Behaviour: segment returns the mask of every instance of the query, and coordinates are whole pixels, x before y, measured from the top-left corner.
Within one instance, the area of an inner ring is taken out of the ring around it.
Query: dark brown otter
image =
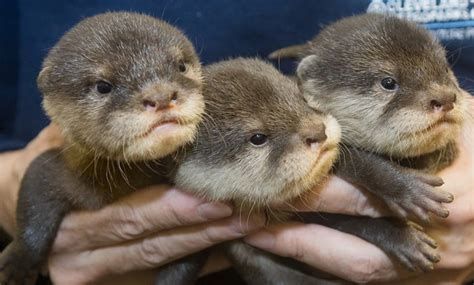
[[[22,181],[17,209],[18,230],[14,240],[2,254],[0,260],[0,284],[25,284],[36,276],[39,268],[47,256],[63,216],[74,209],[96,209],[134,190],[159,181],[150,162],[174,152],[177,148],[193,140],[204,109],[200,64],[192,44],[179,30],[162,21],[149,16],[132,13],[107,13],[85,19],[65,34],[44,60],[43,68],[38,78],[38,85],[44,97],[43,105],[50,118],[62,128],[66,143],[62,149],[49,151],[36,159],[29,167]]]
[[[200,125],[196,141],[185,153],[179,162],[174,180],[178,187],[209,200],[230,201],[242,212],[263,211],[268,210],[270,220],[286,218],[287,214],[274,209],[274,205],[285,203],[314,189],[328,174],[337,156],[340,133],[339,127],[334,118],[309,107],[299,91],[297,84],[280,73],[273,66],[260,60],[252,59],[235,59],[214,64],[204,68],[205,81],[203,90],[206,106],[206,115]],[[262,252],[253,249],[241,242],[236,242],[225,246],[235,265],[246,280],[263,281],[262,276],[254,277],[255,270],[259,270],[261,266],[273,266],[272,257]],[[157,278],[157,284],[190,284],[199,271],[200,254],[184,259],[163,269]],[[255,263],[256,259],[269,261]]]
[[[446,59],[445,51],[438,41],[425,29],[410,22],[386,15],[366,14],[343,19],[323,29],[320,34],[306,44],[283,49],[272,53],[270,57],[297,57],[301,59],[297,69],[299,83],[310,105],[335,116],[341,125],[343,144],[347,146],[337,167],[337,174],[350,181],[368,190],[384,201],[397,216],[403,218],[417,218],[425,222],[429,221],[429,211],[440,217],[447,217],[449,213],[441,204],[451,202],[453,198],[449,193],[432,187],[442,185],[442,180],[429,174],[449,165],[455,157],[456,151],[455,142],[467,113],[466,92],[461,89]],[[334,216],[334,221],[326,223],[338,229],[354,234],[374,243],[412,270],[428,270],[433,268],[433,263],[439,261],[439,256],[431,249],[436,247],[434,240],[421,238],[419,230],[398,220],[342,217]]]

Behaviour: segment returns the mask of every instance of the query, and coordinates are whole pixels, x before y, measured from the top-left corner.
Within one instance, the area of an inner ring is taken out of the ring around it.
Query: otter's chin
[[[134,161],[159,159],[174,152],[179,148],[193,141],[197,131],[197,125],[192,123],[184,124],[179,124],[175,122],[168,122],[160,125],[155,128],[148,134],[146,136],[136,140],[125,148],[122,155],[116,159]]]
[[[275,195],[275,199],[268,203],[273,206],[279,205],[292,200],[303,195],[308,191],[312,191],[316,187],[323,184],[323,183],[328,176],[338,156],[339,152],[337,146],[329,146],[331,147],[326,147],[318,154],[317,158],[307,173],[298,180],[289,182],[280,195]]]
[[[446,121],[442,121],[412,134],[401,140],[396,146],[389,148],[391,151],[387,154],[394,157],[414,157],[424,155],[439,150],[443,148],[458,137],[461,131],[462,125],[456,122]]]

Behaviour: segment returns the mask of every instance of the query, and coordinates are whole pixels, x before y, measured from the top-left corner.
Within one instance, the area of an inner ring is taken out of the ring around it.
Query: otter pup
[[[180,162],[174,180],[177,186],[209,200],[232,201],[244,210],[259,209],[286,202],[301,195],[321,182],[327,175],[337,155],[340,134],[339,126],[333,117],[309,107],[300,93],[295,83],[288,79],[269,64],[260,60],[239,58],[207,66],[204,70],[205,83],[202,91],[205,95],[206,115],[199,125],[199,130],[194,143]]]
[[[284,219],[286,214],[270,208],[276,205],[285,203],[314,189],[328,174],[337,156],[340,130],[336,120],[331,116],[310,108],[300,93],[296,83],[286,77],[269,64],[257,59],[245,59],[239,58],[218,63],[205,67],[203,72],[205,80],[203,90],[206,107],[206,115],[200,125],[195,142],[180,159],[173,180],[178,187],[209,200],[232,201],[242,212],[263,211],[268,210],[270,221]],[[199,271],[197,264],[200,255],[183,259],[162,270],[158,275],[157,284],[188,284],[193,281]],[[245,279],[263,264],[252,264],[255,257],[270,259],[267,254],[253,249],[241,242],[227,244],[227,251]]]
[[[35,278],[42,263],[46,259],[63,216],[74,209],[96,209],[134,190],[159,181],[150,162],[174,152],[179,147],[193,140],[204,109],[200,63],[192,44],[178,29],[158,19],[145,15],[123,12],[102,14],[85,19],[68,31],[52,49],[44,61],[37,83],[43,95],[43,106],[50,118],[62,128],[66,143],[62,149],[48,151],[33,161],[22,180],[17,209],[18,230],[14,240],[2,254],[0,260],[0,284],[25,284]]]
[[[342,141],[347,147],[337,166],[337,173],[347,180],[368,190],[384,201],[397,216],[402,218],[415,217],[427,222],[429,211],[441,217],[447,217],[449,213],[440,203],[452,202],[452,195],[432,187],[442,185],[442,180],[429,174],[449,165],[456,155],[455,139],[459,133],[464,119],[467,115],[466,92],[461,89],[447,61],[443,47],[427,30],[412,23],[389,15],[365,14],[343,19],[325,28],[312,40],[306,44],[287,48],[272,53],[269,57],[300,57],[297,72],[299,84],[310,105],[335,116],[342,128]],[[423,238],[417,228],[398,220],[342,217],[334,215],[328,224],[372,242],[393,256],[411,270],[428,270],[433,268],[433,263],[439,261],[439,255],[431,250],[436,247],[435,240]]]

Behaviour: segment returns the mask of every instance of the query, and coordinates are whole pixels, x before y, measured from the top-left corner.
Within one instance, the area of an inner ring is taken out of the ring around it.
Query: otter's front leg
[[[341,157],[336,166],[336,174],[344,179],[369,191],[376,196],[384,201],[395,214],[400,218],[407,219],[411,215],[425,222],[429,222],[429,211],[440,217],[446,218],[449,214],[447,209],[443,207],[442,203],[448,203],[453,201],[453,196],[449,193],[443,190],[434,188],[443,184],[442,179],[435,176],[420,172],[422,171],[402,167],[375,154],[363,151],[355,148],[350,147],[345,149]]]
[[[434,269],[434,263],[440,262],[440,255],[436,252],[437,244],[433,239],[423,232],[421,227],[411,222],[406,222],[393,218],[381,218],[359,217],[335,214],[321,214],[318,219],[320,223],[330,227],[359,237],[377,246],[390,256],[395,259],[411,271],[424,272]],[[314,222],[314,215],[311,222]]]
[[[241,241],[236,241],[225,245],[226,253],[231,260],[234,267],[240,276],[245,280],[246,284],[253,285],[295,284],[304,285],[328,285],[341,284],[333,280],[326,280],[325,277],[330,277],[330,275],[320,272],[314,269],[308,269],[308,266],[299,262],[286,258],[274,255],[253,247]]]
[[[158,271],[155,281],[155,285],[190,285],[195,283],[199,276],[200,272],[204,266],[209,254],[208,250],[204,250],[183,258],[171,263],[164,266]]]
[[[57,233],[60,224],[65,214],[69,212],[78,205],[98,205],[100,200],[92,195],[91,191],[76,178],[75,174],[70,172],[61,158],[59,151],[50,151],[41,155],[31,164],[23,178],[19,194],[17,209],[17,232],[15,238],[2,253],[0,257],[0,284],[4,285],[17,284],[32,284],[36,278],[42,264],[47,258]]]

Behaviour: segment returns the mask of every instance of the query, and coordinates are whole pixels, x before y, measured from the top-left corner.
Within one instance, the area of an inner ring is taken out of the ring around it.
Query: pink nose
[[[175,104],[176,104],[178,97],[178,93],[175,91],[164,94],[155,94],[151,96],[149,96],[142,101],[143,107],[144,105],[145,110],[152,112],[154,112],[170,108]]]
[[[325,132],[326,126],[322,123],[320,123],[320,124],[309,126],[304,129],[300,134],[302,139],[307,146],[310,146],[315,143],[320,143],[324,142],[327,138],[327,136]]]
[[[450,95],[446,95],[439,98],[433,99],[430,101],[430,105],[431,109],[435,112],[448,112],[454,108],[454,104],[456,100],[456,94],[452,94]]]

